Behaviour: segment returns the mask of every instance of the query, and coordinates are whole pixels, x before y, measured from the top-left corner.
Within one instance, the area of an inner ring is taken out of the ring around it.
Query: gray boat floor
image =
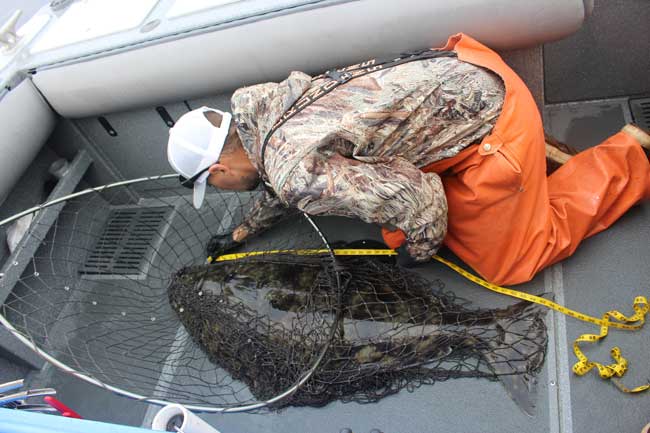
[[[358,433],[376,428],[384,432],[429,432],[437,431],[460,432],[583,432],[602,431],[637,432],[650,418],[650,394],[624,395],[612,385],[591,374],[585,377],[578,377],[569,372],[574,359],[571,349],[571,342],[581,334],[598,332],[595,327],[549,311],[546,318],[550,336],[546,363],[538,378],[537,413],[533,418],[523,413],[508,396],[500,383],[477,379],[458,379],[420,387],[412,392],[404,391],[373,404],[333,403],[321,408],[288,408],[276,413],[248,414],[201,414],[207,421],[225,433],[252,431],[279,432],[337,432],[347,427]],[[650,287],[650,269],[647,258],[650,253],[650,204],[643,204],[634,208],[608,230],[585,241],[574,256],[542,272],[532,281],[515,288],[534,294],[548,293],[569,307],[597,316],[613,307],[629,314],[634,296],[648,294]],[[30,384],[56,387],[61,399],[88,418],[127,425],[148,426],[158,407],[120,397],[61,373],[50,365],[41,371],[30,373]],[[618,130],[630,115],[624,101],[611,100],[585,103],[549,105],[545,108],[546,128],[559,139],[581,137],[571,142],[581,149],[597,143]],[[602,362],[609,362],[609,348],[619,345],[630,362],[630,369],[623,382],[632,386],[645,383],[650,374],[650,365],[647,361],[650,332],[645,329],[634,333],[615,331],[601,344],[587,349],[589,356]],[[431,278],[439,278],[454,292],[478,306],[500,306],[512,303],[512,299],[488,292],[438,264],[421,266],[417,271]],[[377,227],[342,218],[327,217],[317,220],[330,241],[378,238]],[[454,258],[449,251],[442,251],[443,255]]]
[[[223,433],[254,432],[294,432],[335,433],[346,427],[357,433],[366,433],[375,427],[384,433],[401,432],[556,432],[569,433],[606,432],[637,433],[650,419],[650,394],[626,395],[592,373],[584,377],[575,376],[570,369],[575,360],[571,347],[573,340],[583,333],[598,333],[597,327],[549,311],[546,318],[549,331],[549,350],[543,370],[538,377],[537,413],[532,418],[523,413],[508,396],[500,383],[477,379],[458,379],[421,387],[411,392],[404,391],[373,404],[333,403],[321,408],[289,408],[277,413],[249,414],[201,414],[203,418]],[[573,256],[539,274],[533,281],[515,288],[531,293],[549,293],[568,307],[596,316],[614,308],[630,315],[633,297],[650,293],[650,203],[644,203],[632,209],[611,228],[585,241]],[[599,30],[608,20],[598,20],[565,41],[543,47],[546,63],[541,62],[541,49],[527,50],[511,58],[522,66],[516,69],[532,88],[542,90],[545,83],[535,79],[544,70],[548,78],[545,82],[548,98],[556,103],[543,106],[547,132],[580,149],[596,145],[632,119],[625,99],[617,99],[621,89],[598,85],[597,90],[585,87],[581,97],[572,94],[576,90],[566,75],[572,66],[564,63],[571,53],[590,43],[590,32],[604,34]],[[129,425],[148,427],[158,407],[120,397],[65,374],[48,365],[43,370],[28,373],[29,383],[56,387],[61,400],[89,419]],[[645,384],[650,376],[650,329],[631,333],[613,330],[603,343],[585,349],[590,358],[606,363],[610,362],[609,348],[619,346],[629,361],[629,370],[622,382],[629,386]],[[490,292],[469,282],[437,263],[417,269],[428,276],[442,279],[449,288],[479,306],[498,306],[510,304],[513,300]],[[331,241],[378,238],[376,227],[340,218],[319,218],[319,222]],[[616,64],[612,61],[598,65],[592,71],[597,80],[607,80]],[[650,92],[647,73],[631,86],[634,93]],[[629,10],[606,8],[607,13],[639,14],[637,9],[650,10],[639,2],[629,2],[637,5]],[[5,370],[0,358],[0,380],[25,371],[8,365]],[[604,99],[577,102],[560,102],[594,97]],[[611,31],[611,41],[620,36]],[[447,250],[443,255],[453,257]],[[598,43],[607,46],[607,40]]]

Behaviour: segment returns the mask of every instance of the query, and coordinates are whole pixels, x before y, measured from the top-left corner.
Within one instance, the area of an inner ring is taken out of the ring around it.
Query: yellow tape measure
[[[573,342],[573,350],[578,360],[573,367],[574,374],[583,375],[596,368],[603,379],[610,379],[614,377],[622,377],[627,370],[627,360],[622,356],[619,347],[611,348],[611,355],[615,362],[607,365],[588,360],[580,348],[579,343],[594,343],[606,337],[610,327],[631,331],[640,329],[644,324],[646,315],[650,309],[647,299],[641,295],[635,298],[633,306],[635,314],[629,317],[615,310],[607,312],[600,319],[568,308],[544,298],[519,291],[502,287],[488,282],[463,269],[457,265],[435,254],[432,258],[447,266],[465,278],[491,291],[544,306],[579,320],[600,326],[600,334],[583,334]],[[328,249],[288,249],[282,250],[256,251],[222,255],[215,258],[208,257],[208,263],[234,260],[261,255],[274,254],[319,255],[330,254]],[[351,256],[397,255],[396,251],[389,249],[335,249],[334,255]],[[613,380],[618,389],[626,393],[636,393],[650,389],[650,384],[642,385],[631,389],[626,387],[617,381]],[[616,319],[615,323],[609,320]]]
[[[208,263],[215,262],[236,260],[249,257],[272,254],[285,254],[308,255],[325,255],[330,253],[330,250],[326,249],[287,249],[283,250],[274,250],[262,251],[246,252],[222,255],[215,258],[208,257]],[[394,250],[386,249],[334,249],[333,251],[335,255],[347,256],[351,255],[358,256],[395,255],[398,255]]]
[[[627,369],[627,360],[622,356],[619,347],[612,348],[610,353],[615,363],[607,365],[588,360],[580,348],[579,343],[583,342],[594,343],[607,336],[609,327],[627,330],[639,330],[645,322],[645,316],[649,309],[648,302],[644,296],[635,297],[633,308],[635,312],[634,316],[628,317],[615,310],[609,311],[600,319],[572,310],[547,299],[515,290],[498,286],[481,279],[443,258],[433,255],[434,259],[442,263],[469,280],[492,291],[545,306],[571,317],[600,326],[600,334],[583,334],[573,342],[573,349],[578,361],[574,365],[572,369],[574,373],[581,376],[596,368],[603,379],[610,379],[614,376],[622,377]],[[617,381],[613,380],[618,389],[626,393],[635,393],[650,390],[650,384],[641,385],[631,389],[626,387]],[[610,317],[618,321],[619,322],[611,322]]]

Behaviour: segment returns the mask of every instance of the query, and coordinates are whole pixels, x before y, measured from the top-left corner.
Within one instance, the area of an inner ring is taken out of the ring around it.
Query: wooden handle
[[[647,150],[650,150],[650,134],[636,125],[632,124],[627,124],[620,130],[630,135],[638,141],[641,146]]]
[[[562,165],[566,163],[572,156],[559,150],[548,143],[547,142],[545,147],[546,151],[546,157],[552,161]]]

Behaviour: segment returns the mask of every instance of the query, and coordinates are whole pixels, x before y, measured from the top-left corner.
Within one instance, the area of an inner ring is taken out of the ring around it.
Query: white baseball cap
[[[168,160],[173,169],[178,173],[182,185],[193,189],[193,204],[196,209],[200,208],[204,199],[207,180],[210,174],[207,168],[218,162],[227,137],[232,117],[230,113],[207,107],[202,107],[191,111],[181,116],[169,132],[169,138],[167,152]],[[208,112],[214,112],[221,116],[220,126],[215,126],[208,118]]]

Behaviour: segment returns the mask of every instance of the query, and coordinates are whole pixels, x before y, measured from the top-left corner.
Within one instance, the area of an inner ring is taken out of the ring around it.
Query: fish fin
[[[524,413],[532,417],[536,416],[537,388],[537,379],[533,375],[525,374],[512,374],[510,375],[503,375],[499,376],[499,380],[502,384],[511,398]]]
[[[517,308],[517,314],[499,319],[494,323],[494,338],[490,338],[488,342],[489,349],[483,354],[490,368],[504,386],[508,394],[514,401],[527,415],[534,416],[536,411],[537,389],[537,381],[534,374],[542,367],[546,350],[547,338],[546,327],[543,320],[543,315],[547,311],[538,305],[529,303],[523,308]]]

